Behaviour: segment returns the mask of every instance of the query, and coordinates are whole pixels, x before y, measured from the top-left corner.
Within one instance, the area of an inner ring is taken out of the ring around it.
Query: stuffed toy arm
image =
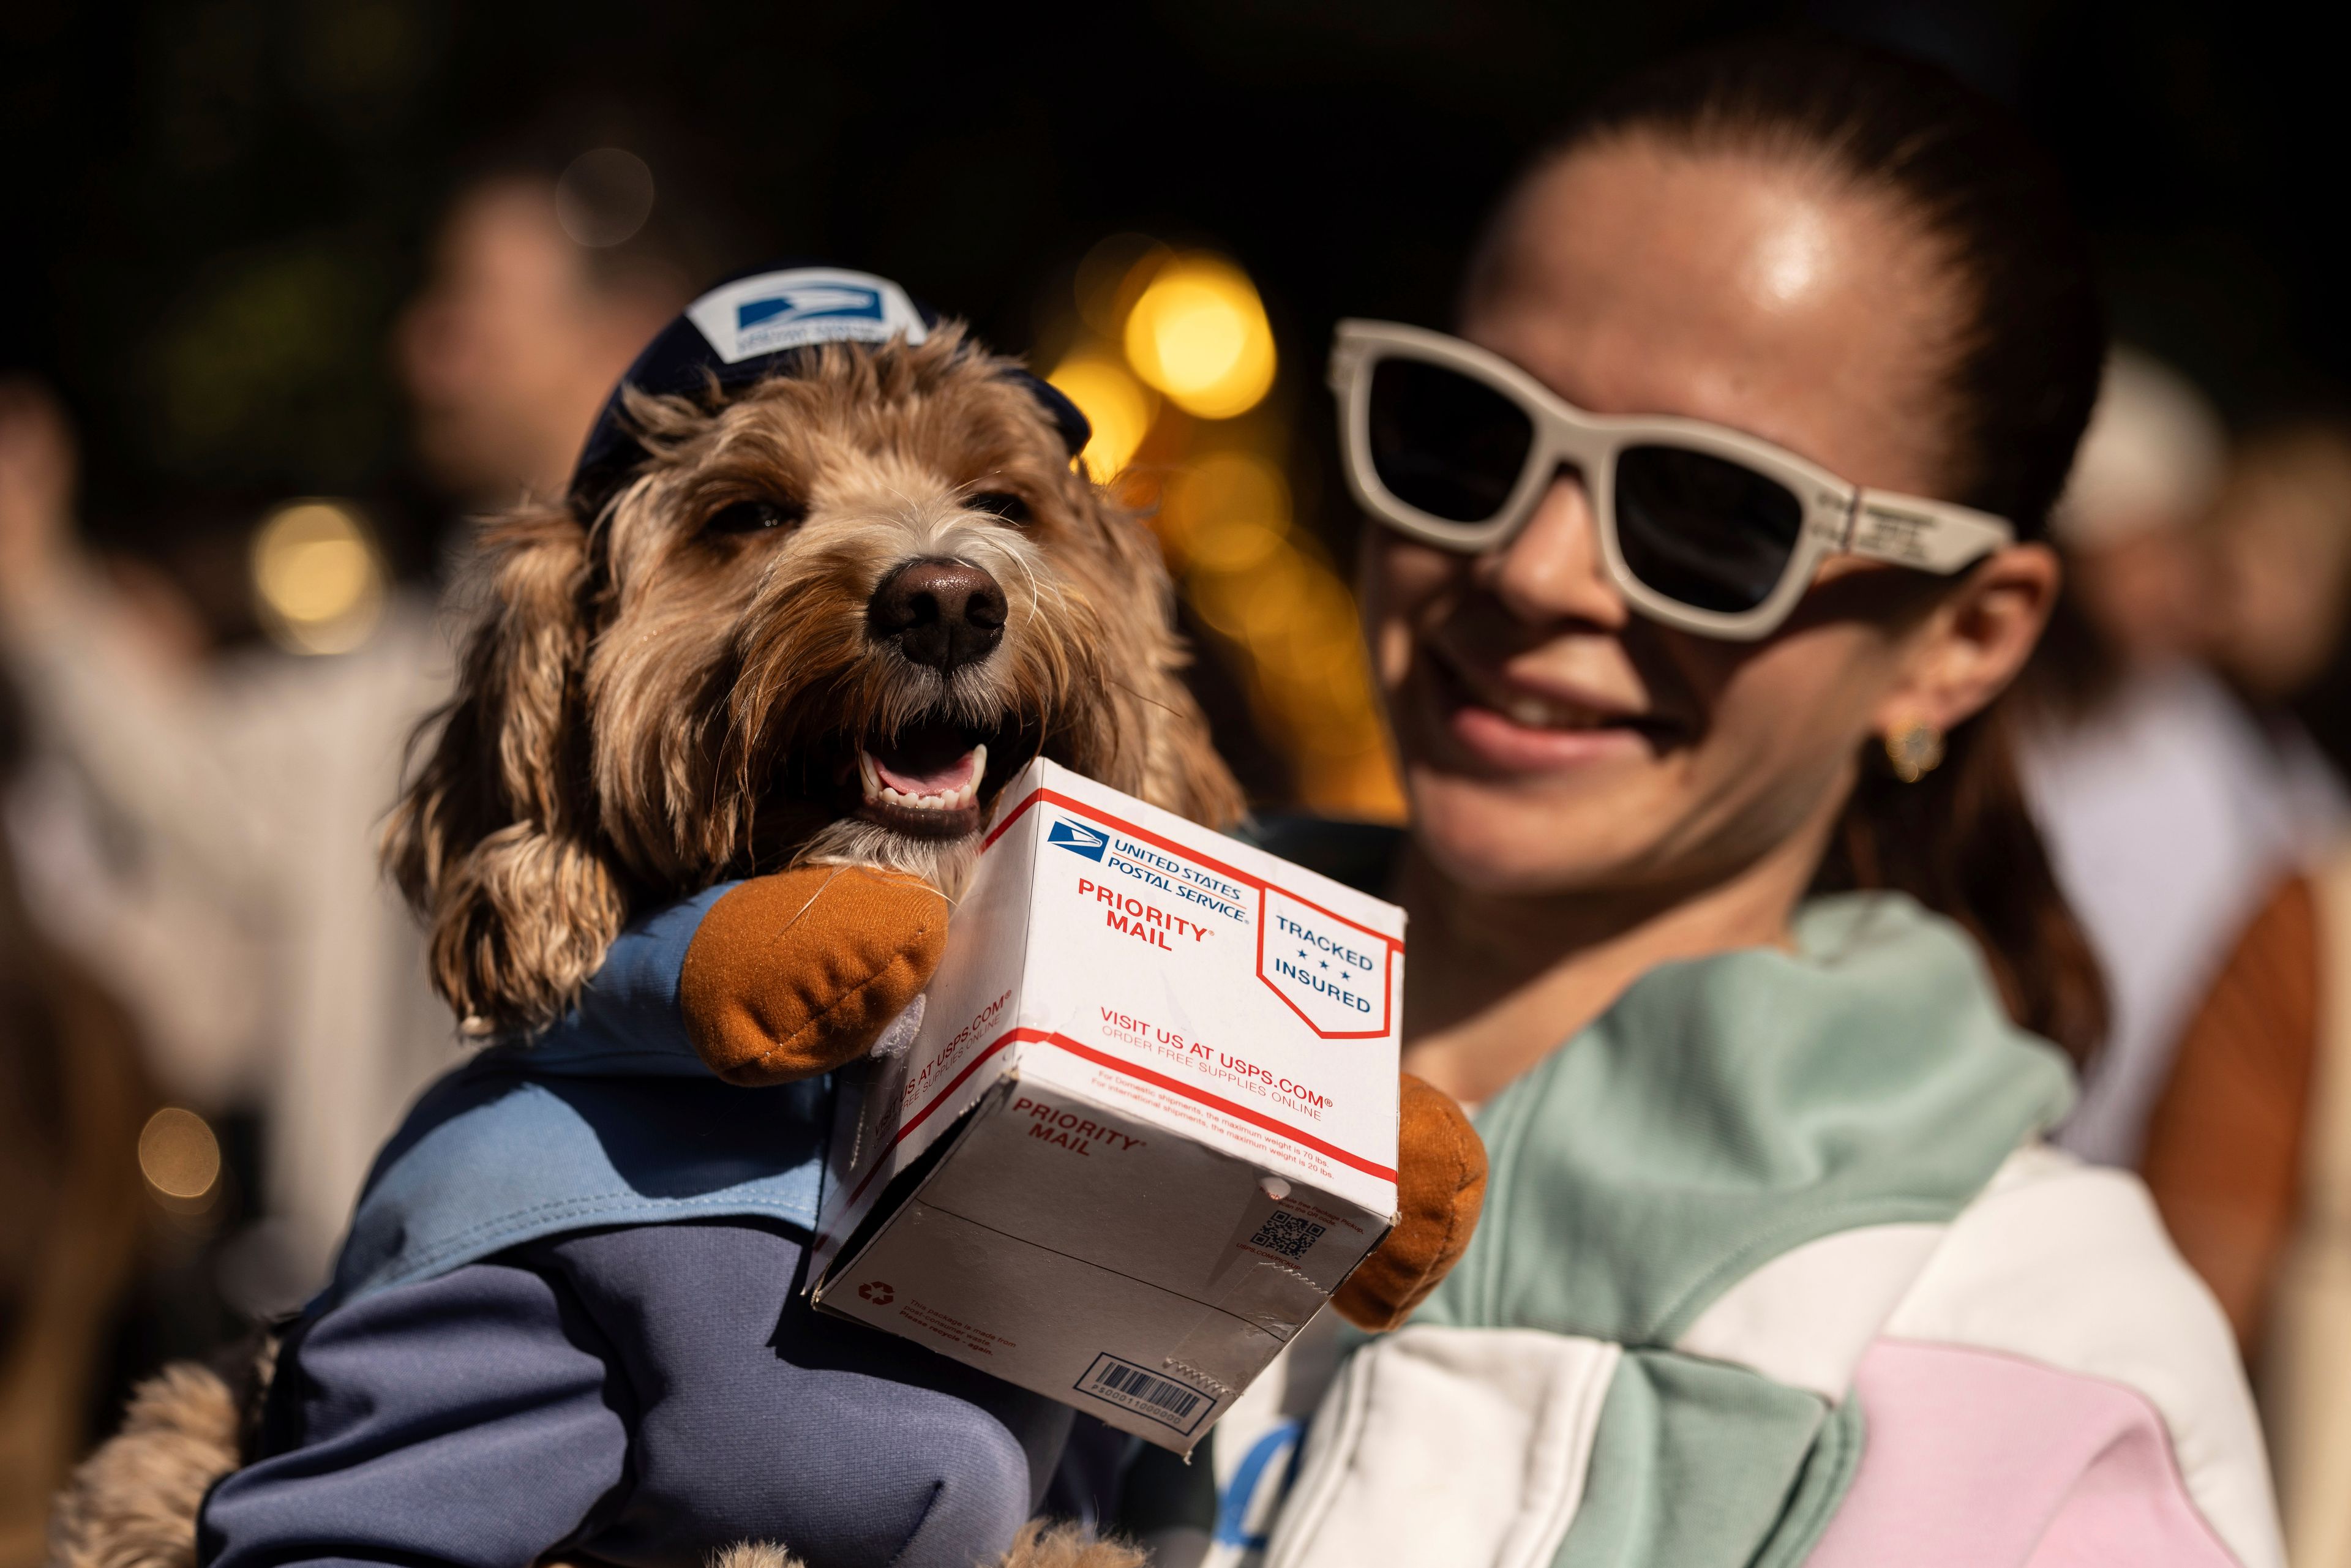
[[[743,1085],[772,1084],[830,1071],[862,1055],[927,985],[944,949],[950,905],[941,894],[912,875],[862,867],[811,866],[739,883],[714,903],[686,949],[678,992],[688,1036],[704,1061],[723,1080]],[[1333,1302],[1351,1322],[1374,1333],[1395,1327],[1437,1286],[1466,1249],[1481,1207],[1487,1170],[1483,1144],[1455,1101],[1419,1080],[1405,1074],[1401,1093],[1397,1221],[1385,1240],[1343,1285]]]
[[[1396,1222],[1382,1243],[1341,1286],[1332,1301],[1343,1316],[1363,1331],[1376,1333],[1398,1327],[1458,1262],[1471,1239],[1481,1210],[1488,1169],[1484,1144],[1457,1101],[1408,1072],[1401,1076]]]
[[[746,1087],[776,1084],[830,1071],[866,1053],[889,1024],[926,988],[944,950],[950,905],[942,894],[912,875],[861,866],[816,865],[747,880],[727,890],[707,911],[686,950],[679,978],[679,1000],[688,1037],[704,1062],[722,1080]]]

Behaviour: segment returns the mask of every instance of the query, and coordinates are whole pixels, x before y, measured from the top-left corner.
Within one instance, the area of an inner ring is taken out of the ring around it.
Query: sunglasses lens
[[[1614,491],[1619,545],[1628,569],[1638,580],[1667,598],[1695,608],[1728,613],[1751,611],[1762,603],[1781,581],[1798,543],[1802,516],[1802,502],[1786,486],[1739,464],[1694,451],[1656,444],[1626,447],[1617,457]]]
[[[1482,382],[1451,370],[1422,361],[1391,357],[1373,367],[1369,402],[1369,455],[1381,482],[1397,499],[1441,519],[1466,524],[1488,521],[1500,512],[1520,477],[1535,434],[1530,417],[1506,396]]]

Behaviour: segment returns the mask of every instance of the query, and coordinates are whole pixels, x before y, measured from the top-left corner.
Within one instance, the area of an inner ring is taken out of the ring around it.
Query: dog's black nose
[[[999,643],[1007,616],[1007,602],[999,584],[986,570],[966,562],[945,559],[921,559],[900,567],[879,585],[869,602],[869,623],[876,638],[894,642],[906,659],[946,673],[987,658]]]

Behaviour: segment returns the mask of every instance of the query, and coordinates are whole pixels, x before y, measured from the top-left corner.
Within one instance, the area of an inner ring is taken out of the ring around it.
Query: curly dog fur
[[[1241,800],[1183,685],[1167,579],[1152,538],[1072,465],[1029,393],[952,325],[920,344],[812,349],[801,374],[768,378],[727,401],[631,396],[629,409],[650,456],[593,518],[559,505],[524,508],[491,531],[494,606],[465,653],[458,694],[387,834],[387,863],[431,926],[434,981],[475,1033],[525,1031],[556,1019],[577,995],[633,905],[799,861],[856,862],[910,871],[953,895],[976,844],[976,832],[947,841],[908,833],[858,811],[859,748],[929,726],[989,744],[986,795],[1038,750],[1121,789],[1213,824],[1238,817]],[[869,602],[887,574],[910,561],[944,559],[981,569],[1007,602],[1001,643],[989,657],[945,672],[911,661],[870,629]],[[714,531],[747,502],[788,521],[754,531]]]
[[[1146,1568],[1149,1560],[1144,1553],[1120,1541],[1098,1539],[1071,1525],[1050,1527],[1033,1522],[1023,1529],[1005,1555],[987,1568]],[[708,1568],[804,1568],[800,1563],[782,1548],[768,1543],[747,1543],[732,1547],[714,1557]]]
[[[1184,685],[1165,570],[1150,536],[1074,467],[1029,393],[952,324],[919,344],[811,349],[799,371],[725,398],[628,397],[646,460],[591,517],[566,503],[529,504],[489,527],[485,553],[493,592],[385,841],[386,865],[429,925],[434,981],[473,1035],[520,1035],[548,1025],[569,1007],[633,909],[721,881],[808,862],[867,864],[910,872],[952,896],[960,889],[995,791],[1036,752],[1196,820],[1222,825],[1239,814],[1241,799]],[[239,1401],[215,1373],[181,1364],[140,1387],[126,1427],[78,1469],[54,1513],[52,1562],[60,1568],[182,1568],[193,1563],[195,1516],[208,1485],[239,1463]],[[982,570],[1002,590],[1002,636],[987,657],[944,669],[914,661],[873,631],[869,610],[878,586],[907,562],[944,559]],[[860,794],[860,753],[926,730],[987,746],[989,761],[967,831],[913,831]],[[1069,1529],[1029,1527],[999,1568],[1140,1568],[1140,1553]],[[745,1543],[722,1555],[724,1568],[782,1568],[783,1548]],[[729,528],[748,507],[768,528]]]
[[[194,1519],[208,1487],[239,1464],[241,1413],[237,1398],[219,1375],[199,1364],[180,1363],[135,1389],[122,1429],[78,1468],[56,1504],[51,1520],[51,1568],[193,1568],[196,1547]]]

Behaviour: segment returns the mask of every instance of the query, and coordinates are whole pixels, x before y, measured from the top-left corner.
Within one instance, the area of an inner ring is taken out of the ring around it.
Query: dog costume
[[[925,986],[945,945],[949,903],[919,877],[867,865],[814,864],[711,886],[640,915],[612,941],[577,999],[551,1028],[496,1044],[428,1091],[376,1163],[329,1288],[285,1333],[240,1467],[204,1498],[198,1561],[222,1565],[413,1561],[508,1565],[576,1554],[617,1563],[696,1564],[741,1542],[778,1542],[811,1563],[956,1567],[1092,1549],[1023,1530],[1039,1511],[1071,1512],[1081,1500],[1050,1494],[1074,1412],[880,1332],[814,1312],[800,1296],[832,1115],[831,1071],[863,1054]],[[859,274],[802,269],[753,276],[705,295],[648,348],[597,423],[574,482],[574,507],[593,517],[640,457],[624,391],[716,393],[794,370],[811,344],[918,340],[937,322],[894,285]],[[1400,1322],[1466,1248],[1483,1186],[1483,1148],[1448,1098],[1406,1080],[1396,1229],[1342,1291],[1341,1309],[1367,1328]],[[1087,435],[1082,416],[1046,383],[1012,371],[1073,455]],[[65,1511],[61,1561],[110,1561],[76,1522],[99,1516],[87,1483]],[[120,1451],[94,1460],[85,1482],[124,1471]]]

